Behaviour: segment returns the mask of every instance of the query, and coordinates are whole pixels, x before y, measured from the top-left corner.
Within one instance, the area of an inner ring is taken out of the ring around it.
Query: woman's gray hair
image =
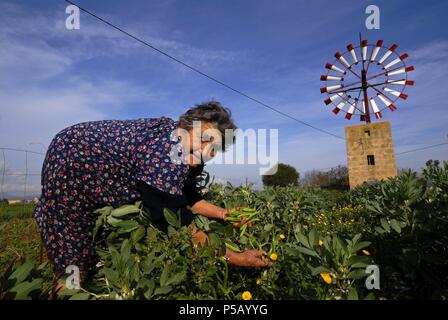
[[[218,129],[222,137],[222,150],[224,151],[228,145],[232,144],[236,141],[233,132],[237,128],[233,121],[230,109],[223,106],[217,101],[212,100],[210,101],[204,102],[193,107],[179,117],[179,127],[186,130],[193,129],[193,121],[201,121],[201,123],[211,123]],[[225,141],[226,134],[226,130],[232,130],[231,141]]]

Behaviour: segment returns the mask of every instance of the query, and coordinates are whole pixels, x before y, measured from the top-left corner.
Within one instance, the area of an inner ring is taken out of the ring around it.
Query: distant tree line
[[[300,180],[300,174],[293,166],[282,163],[277,164],[277,170],[275,174],[267,175],[262,176],[263,186],[283,186],[290,185],[308,187],[319,187],[324,189],[343,190],[349,190],[348,170],[346,166],[340,165],[331,169],[328,171],[323,171],[313,170],[305,173],[303,177]]]
[[[348,190],[349,188],[348,168],[342,165],[338,165],[337,167],[332,168],[328,171],[323,171],[313,170],[305,173],[301,181],[301,185],[307,187],[319,187],[324,189],[343,190]]]

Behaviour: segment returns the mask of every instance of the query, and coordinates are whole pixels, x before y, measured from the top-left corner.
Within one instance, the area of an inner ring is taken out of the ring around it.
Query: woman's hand
[[[240,253],[237,253],[231,250],[227,249],[226,252],[226,256],[229,258],[228,263],[232,265],[240,267],[253,268],[271,267],[272,263],[266,258],[266,252],[255,250],[247,250]]]
[[[195,246],[203,247],[207,244],[209,240],[207,234],[202,231],[195,228],[192,229],[192,234],[193,242]]]

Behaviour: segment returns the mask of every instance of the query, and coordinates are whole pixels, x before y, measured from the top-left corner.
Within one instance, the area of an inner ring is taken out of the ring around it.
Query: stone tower
[[[364,182],[383,179],[389,177],[397,176],[397,171],[394,152],[390,121],[381,122],[359,125],[347,126],[345,129],[347,152],[350,189]]]

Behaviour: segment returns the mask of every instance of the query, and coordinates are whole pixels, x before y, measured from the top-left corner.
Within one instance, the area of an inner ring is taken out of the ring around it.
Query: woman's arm
[[[202,164],[201,166],[190,168],[189,174],[184,186],[182,190],[185,197],[192,210],[200,214],[209,218],[218,219],[224,220],[227,210],[220,207],[214,205],[205,200],[203,196],[198,192],[197,187],[196,179],[202,172],[204,167]]]
[[[214,205],[207,201],[203,199],[193,204],[192,209],[194,211],[200,214],[209,218],[225,220],[224,219],[227,213],[227,210],[218,206]]]

